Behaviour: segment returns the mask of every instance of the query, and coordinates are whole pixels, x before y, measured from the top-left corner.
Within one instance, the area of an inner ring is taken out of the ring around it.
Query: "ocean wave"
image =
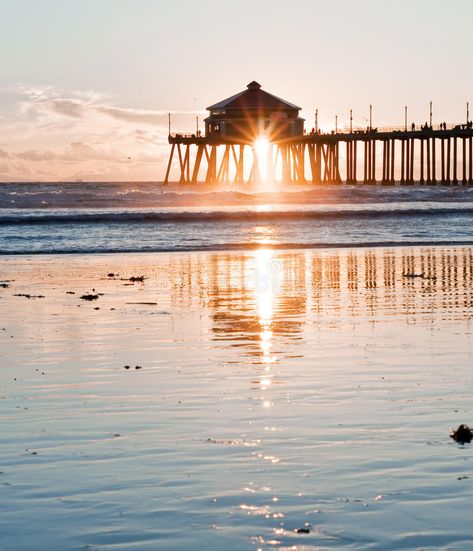
[[[366,186],[362,185],[324,186],[277,186],[271,189],[214,187],[198,185],[193,186],[163,186],[159,183],[148,182],[144,183],[48,183],[0,184],[0,208],[10,209],[33,208],[105,208],[109,207],[135,208],[201,206],[218,206],[270,204],[328,204],[351,203],[355,204],[379,202],[399,202],[448,201],[471,202],[473,198],[473,188],[466,186]]]
[[[98,224],[169,223],[268,222],[308,220],[366,219],[425,216],[435,217],[446,216],[473,216],[473,205],[462,205],[428,204],[420,206],[416,204],[396,205],[380,204],[358,206],[342,205],[337,207],[329,206],[290,208],[281,209],[275,208],[260,210],[256,209],[182,210],[140,211],[132,210],[120,211],[116,210],[72,211],[37,211],[11,212],[3,210],[0,216],[0,225],[49,225],[72,224]]]

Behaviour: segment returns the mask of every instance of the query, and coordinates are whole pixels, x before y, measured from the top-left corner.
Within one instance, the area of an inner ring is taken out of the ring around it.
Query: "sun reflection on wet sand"
[[[258,315],[259,329],[259,347],[261,352],[260,361],[261,366],[264,371],[264,376],[260,374],[259,385],[262,391],[267,391],[272,383],[271,364],[275,362],[276,358],[271,354],[273,333],[272,327],[275,302],[284,279],[281,263],[276,259],[273,251],[266,249],[260,249],[255,254],[254,279],[254,288],[256,308]],[[269,408],[274,404],[263,395],[261,401],[264,408]]]

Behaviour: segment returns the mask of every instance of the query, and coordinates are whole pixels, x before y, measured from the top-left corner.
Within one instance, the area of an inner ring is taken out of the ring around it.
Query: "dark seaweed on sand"
[[[460,444],[470,443],[473,438],[473,429],[469,427],[469,426],[465,424],[461,424],[457,429],[451,432],[450,437]]]
[[[97,294],[85,294],[80,297],[80,298],[84,300],[89,301],[97,300],[99,297],[99,295]]]
[[[145,276],[132,276],[128,278],[121,278],[122,281],[128,281],[133,283],[138,282],[144,282],[145,278],[146,280]]]

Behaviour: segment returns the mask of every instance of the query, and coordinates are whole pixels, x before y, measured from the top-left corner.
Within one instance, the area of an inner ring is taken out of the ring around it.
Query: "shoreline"
[[[361,249],[359,250],[390,248],[400,249],[404,247],[424,249],[452,247],[473,247],[473,239],[469,241],[453,241],[449,240],[432,242],[413,241],[405,242],[378,242],[322,244],[318,245],[310,244],[265,244],[225,246],[220,248],[212,245],[207,248],[168,248],[148,250],[125,249],[101,251],[58,251],[48,252],[38,251],[16,252],[0,251],[0,258],[23,257],[45,257],[86,256],[115,255],[126,254],[124,255],[169,254],[206,253],[217,253],[240,252],[274,251],[279,253],[295,251],[316,251],[348,249]]]

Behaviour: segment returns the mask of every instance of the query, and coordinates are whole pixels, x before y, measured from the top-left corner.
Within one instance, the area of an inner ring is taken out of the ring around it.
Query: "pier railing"
[[[422,124],[411,123],[407,125],[397,126],[383,126],[369,127],[353,126],[350,130],[350,127],[345,125],[336,129],[312,131],[306,131],[303,136],[318,136],[356,135],[375,134],[422,132],[442,131],[469,130],[473,129],[473,122],[468,123],[436,123],[431,126],[426,123]],[[184,132],[173,132],[169,134],[169,138],[173,139],[194,140],[204,142],[207,138],[201,134]],[[214,135],[213,138],[226,138],[224,136]]]
[[[342,128],[334,129],[328,132],[318,132],[322,134],[359,134],[382,133],[418,132],[423,131],[427,132],[434,131],[442,131],[463,130],[472,129],[473,127],[472,123],[445,123],[436,123],[431,126],[426,123],[424,124],[418,124],[412,123],[406,126],[393,126],[361,127],[358,126],[351,129],[347,126],[343,126]]]

